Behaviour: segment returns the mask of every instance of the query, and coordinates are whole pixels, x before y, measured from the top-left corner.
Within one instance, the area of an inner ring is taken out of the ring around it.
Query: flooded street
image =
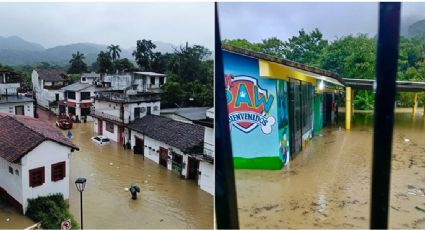
[[[355,114],[352,130],[346,131],[338,126],[323,129],[321,133],[316,133],[314,139],[308,148],[303,152],[298,154],[285,169],[276,171],[254,170],[236,170],[236,178],[240,224],[242,228],[369,228],[371,158],[372,154],[373,119],[372,114]],[[425,228],[425,124],[421,112],[413,120],[410,113],[397,113],[393,141],[393,156],[391,182],[390,211],[389,228]]]
[[[124,150],[122,146],[114,143],[108,146],[98,146],[89,139],[94,135],[92,123],[88,122],[87,124],[74,124],[72,131],[73,136],[72,140],[81,150],[73,152],[70,158],[71,165],[70,172],[70,209],[76,220],[80,222],[80,195],[75,186],[74,181],[79,177],[87,178],[86,188],[83,194],[84,216],[84,228],[94,228],[98,229],[113,228],[213,228],[213,196],[201,190],[194,181],[180,179],[177,175],[169,171],[150,160],[134,154],[129,150]],[[33,223],[27,218],[12,213],[11,219],[15,220],[13,225],[4,225],[3,211],[12,211],[9,207],[2,210],[0,228],[6,227],[11,228],[23,228]],[[128,191],[124,190],[133,183],[139,185],[141,191],[138,195],[138,200],[132,200]],[[17,219],[27,221],[29,223],[17,223]],[[47,119],[44,113],[40,115],[43,119]],[[55,117],[49,118],[53,122]]]

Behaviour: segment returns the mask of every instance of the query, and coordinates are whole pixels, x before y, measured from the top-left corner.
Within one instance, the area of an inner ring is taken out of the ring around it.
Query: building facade
[[[23,116],[18,116],[0,113],[0,146],[3,146],[0,150],[0,194],[21,212],[25,213],[28,205],[27,199],[58,193],[62,193],[65,199],[69,199],[69,156],[72,151],[78,148],[62,135],[60,131],[46,122],[41,121],[37,119]]]
[[[58,113],[58,105],[59,101],[64,99],[63,93],[59,90],[69,84],[69,78],[63,70],[45,69],[34,69],[31,76],[32,78],[33,92],[35,96],[37,104],[41,106],[46,109],[52,109],[56,113]]]
[[[11,71],[0,71],[0,112],[9,113],[19,115],[23,115],[33,117],[34,115],[34,100],[19,93],[19,90],[21,86],[21,79],[19,75]]]
[[[125,126],[134,120],[150,114],[159,115],[160,109],[160,94],[156,93],[132,91],[103,91],[101,92],[96,92],[96,96],[94,98],[94,109],[91,110],[91,114],[94,119],[94,131],[99,135],[103,135],[120,144],[125,144],[125,138],[129,139],[129,133]]]
[[[130,137],[129,141],[135,154],[139,154],[174,172],[183,178],[198,181],[200,171],[200,162],[204,159],[202,158],[204,138],[204,127],[199,125],[191,124],[175,121],[169,118],[155,115],[147,115],[142,118],[134,120],[127,126],[130,132]]]
[[[343,85],[339,76],[334,73],[287,60],[278,59],[261,54],[229,46],[224,46],[222,51],[223,55],[224,75],[234,162],[235,168],[272,169],[280,169],[299,152],[306,148],[316,132],[323,128],[323,93],[336,93]]]

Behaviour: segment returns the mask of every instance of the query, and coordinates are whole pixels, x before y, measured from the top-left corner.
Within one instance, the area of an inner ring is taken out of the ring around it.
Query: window
[[[15,174],[19,176],[19,170],[17,169],[15,169]]]
[[[165,77],[160,77],[159,80],[159,84],[162,85],[164,84]]]
[[[90,92],[81,92],[81,100],[89,100],[90,98]]]
[[[151,77],[150,82],[151,80],[151,85],[155,85],[155,77]]]
[[[63,179],[66,175],[65,161],[54,164],[51,165],[51,180],[54,181],[58,181]]]
[[[9,168],[9,173],[13,174],[13,169],[10,165]]]
[[[84,83],[86,81],[86,77],[82,77],[81,79]]]
[[[108,132],[113,133],[114,133],[114,124],[109,122],[104,122],[106,123],[106,127],[105,127]]]
[[[69,92],[68,90],[67,95],[69,99],[75,99],[76,97],[75,96],[75,92]]]
[[[36,187],[41,185],[44,184],[45,180],[45,171],[44,167],[40,167],[38,168],[37,168],[29,170],[29,186],[32,187]]]
[[[15,114],[18,115],[24,115],[24,106],[15,106]]]

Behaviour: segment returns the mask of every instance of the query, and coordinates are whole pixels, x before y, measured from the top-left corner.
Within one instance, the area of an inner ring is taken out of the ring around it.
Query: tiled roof
[[[73,149],[79,149],[75,145],[68,140],[59,130],[48,123],[35,118],[25,116],[15,115],[4,113],[0,113],[0,157],[1,157],[10,162],[18,163],[20,159],[33,149],[43,142],[49,140],[69,147]]]
[[[204,140],[204,127],[198,125],[180,122],[165,117],[154,115],[148,115],[141,118],[135,120],[128,125],[129,128],[136,131],[141,133],[153,139],[157,140],[184,151],[191,149],[203,144]]]
[[[68,75],[66,75],[65,71],[61,70],[53,69],[36,69],[37,72],[40,79],[47,81],[64,81],[68,80]]]

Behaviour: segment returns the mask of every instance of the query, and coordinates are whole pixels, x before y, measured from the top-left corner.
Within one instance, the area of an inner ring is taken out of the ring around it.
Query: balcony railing
[[[128,123],[128,119],[122,119],[118,116],[110,114],[105,111],[92,109],[90,112],[90,115],[102,118],[109,120],[118,122],[123,123]]]

